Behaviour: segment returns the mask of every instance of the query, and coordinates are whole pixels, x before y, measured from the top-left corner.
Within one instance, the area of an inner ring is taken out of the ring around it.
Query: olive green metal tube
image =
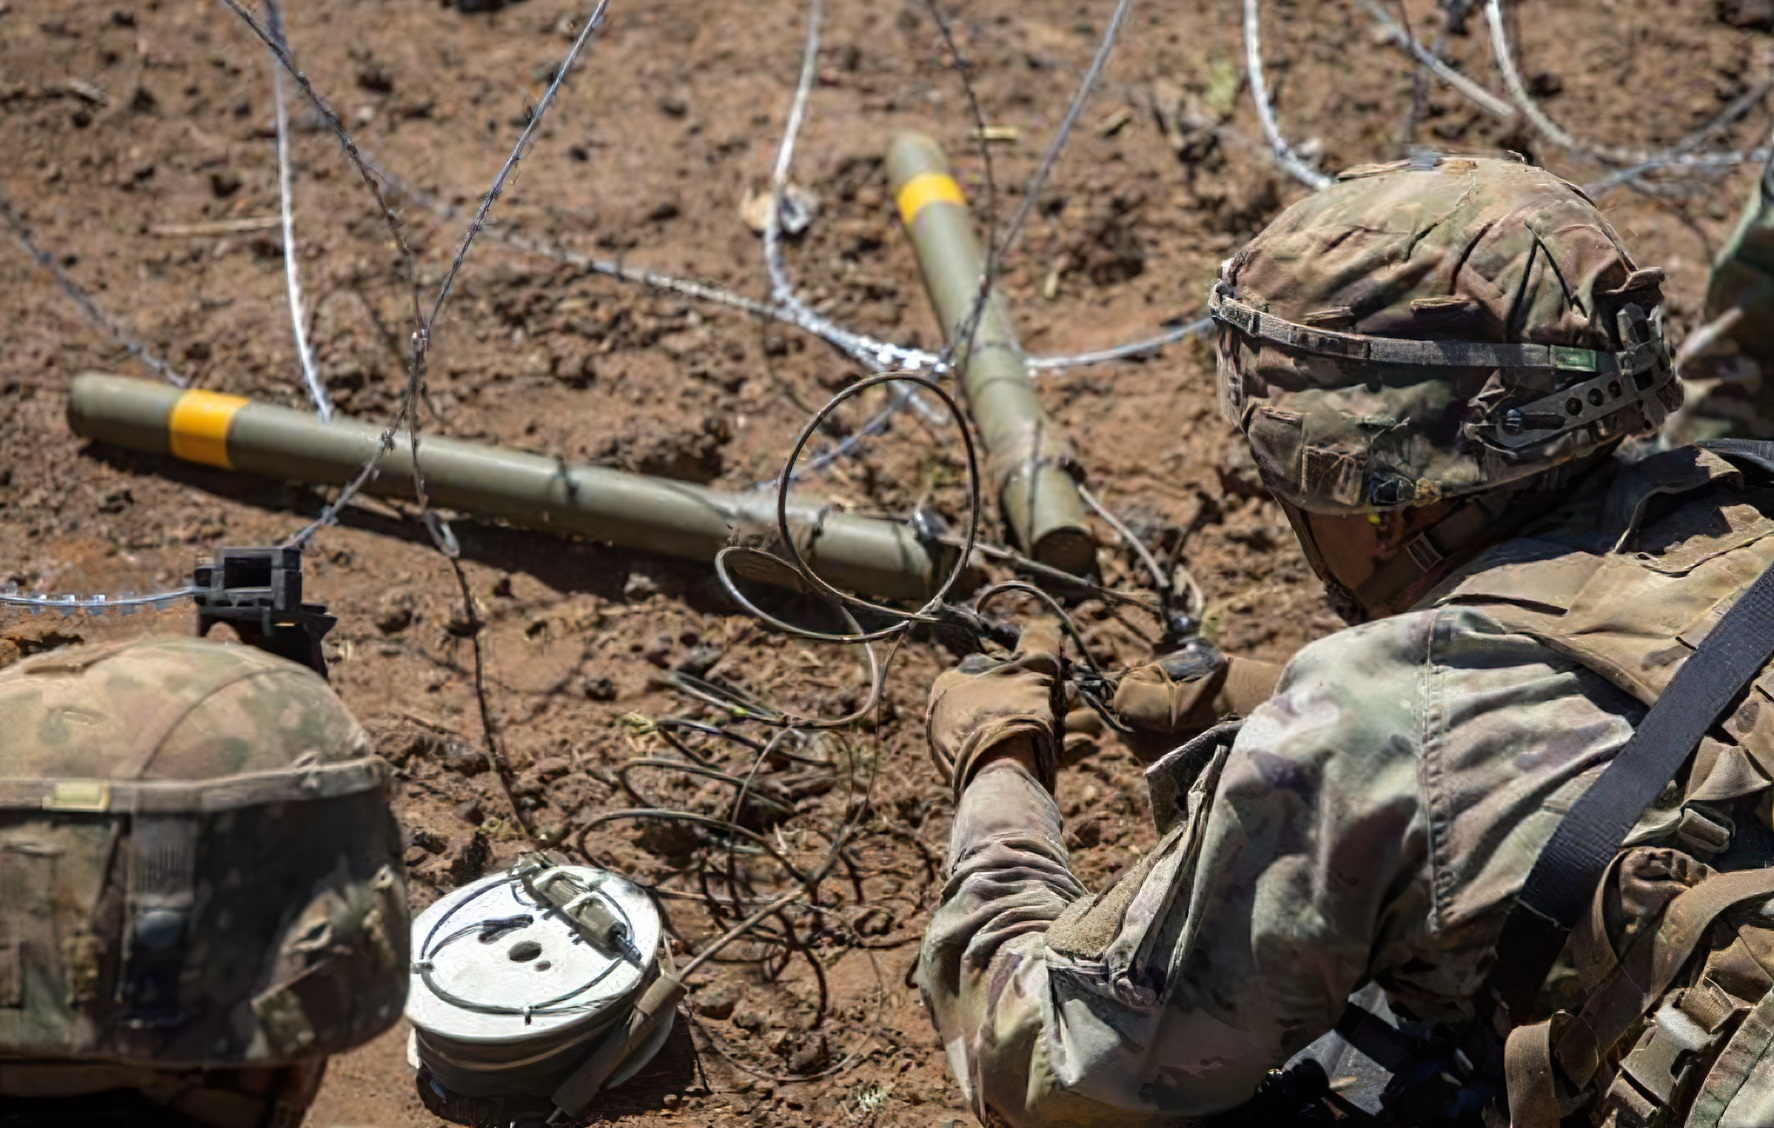
[[[1094,569],[1095,547],[1075,483],[1062,465],[1065,446],[1043,411],[1003,297],[995,291],[986,303],[970,343],[956,355],[968,404],[985,446],[994,494],[1019,545],[1038,561],[1077,574]],[[986,261],[973,230],[964,197],[939,146],[926,135],[905,132],[892,139],[887,162],[893,193],[946,339],[955,340],[976,306]]]
[[[423,437],[418,450],[430,502],[529,529],[580,535],[626,548],[710,561],[737,529],[757,535],[776,531],[775,495],[768,491],[740,494],[496,447],[437,437]],[[248,473],[314,484],[343,485],[376,452],[382,431],[369,424],[336,418],[324,424],[311,414],[204,391],[183,391],[163,384],[90,372],[76,377],[69,398],[68,419],[75,434],[129,448]],[[828,511],[813,499],[793,498],[789,508],[791,526],[809,562],[822,576],[837,585],[876,596],[916,599],[929,595],[941,577],[925,545],[908,526],[895,521]],[[404,434],[382,456],[365,492],[383,496],[412,498],[411,448]]]

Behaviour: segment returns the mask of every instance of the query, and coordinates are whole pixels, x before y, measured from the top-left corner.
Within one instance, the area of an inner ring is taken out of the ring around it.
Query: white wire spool
[[[596,899],[626,929],[626,944],[595,942],[560,912],[561,898],[536,896],[537,866],[526,881],[523,864],[448,894],[419,915],[413,925],[413,968],[406,1014],[414,1029],[409,1057],[452,1094],[463,1097],[545,1097],[627,1012],[656,974],[661,921],[654,904],[639,888],[614,873],[587,866],[554,866],[545,874],[571,892]],[[670,1033],[669,1021],[614,1074],[611,1085],[627,1079],[649,1060]]]

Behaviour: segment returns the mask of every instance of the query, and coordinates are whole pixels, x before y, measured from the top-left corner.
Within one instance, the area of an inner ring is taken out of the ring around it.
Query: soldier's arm
[[[944,897],[925,939],[921,980],[951,1064],[979,1115],[1012,1125],[1148,1123],[1204,1115],[1247,1100],[1265,1074],[1334,1023],[1348,993],[1367,976],[1373,949],[1387,931],[1414,926],[1407,902],[1426,869],[1417,755],[1421,722],[1416,703],[1427,632],[1387,623],[1307,649],[1291,666],[1275,699],[1254,712],[1233,748],[1210,759],[1190,796],[1189,811],[1154,851],[1107,893],[1088,898],[1067,868],[1059,811],[1051,795],[1018,763],[1003,760],[980,770],[959,804]]]

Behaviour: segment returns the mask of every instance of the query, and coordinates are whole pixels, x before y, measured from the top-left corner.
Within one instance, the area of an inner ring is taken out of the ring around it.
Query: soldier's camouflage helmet
[[[1660,331],[1661,271],[1637,269],[1608,223],[1581,190],[1540,169],[1507,159],[1425,156],[1393,164],[1358,168],[1286,210],[1224,266],[1209,303],[1220,328],[1218,366],[1223,410],[1247,436],[1265,484],[1284,502],[1317,513],[1350,514],[1425,504],[1491,489],[1603,450],[1624,436],[1654,430],[1681,399]]]
[[[259,1128],[301,1117],[267,1077],[293,1077],[305,1106],[326,1056],[363,1043],[398,1020],[406,992],[409,922],[385,764],[324,680],[301,666],[247,647],[184,638],[52,651],[0,671],[0,1105],[114,1089],[139,1090],[201,1122]]]

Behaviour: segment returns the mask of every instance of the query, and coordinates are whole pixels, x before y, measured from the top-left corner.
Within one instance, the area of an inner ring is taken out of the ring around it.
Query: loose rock
[[[722,982],[713,982],[697,991],[692,1001],[693,1007],[698,1014],[715,1020],[725,1020],[732,1017],[739,1001],[741,992],[734,984]]]
[[[374,625],[384,634],[397,634],[411,625],[414,619],[414,598],[410,592],[399,591],[386,593],[379,602]]]
[[[459,886],[483,876],[491,859],[490,845],[482,833],[477,830],[457,845],[448,863],[448,877]]]

